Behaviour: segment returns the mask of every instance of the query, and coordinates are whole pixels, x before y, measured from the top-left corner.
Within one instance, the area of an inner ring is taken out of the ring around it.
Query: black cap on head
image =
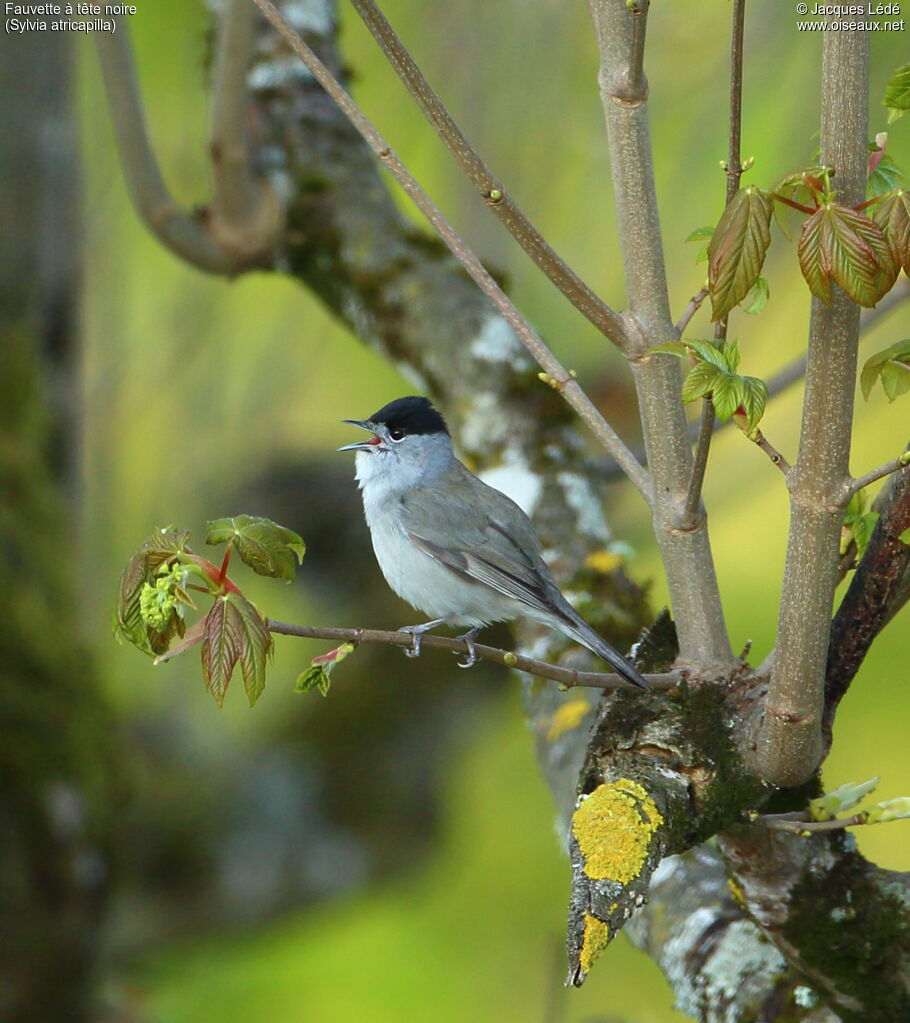
[[[394,400],[369,417],[370,422],[385,424],[389,429],[396,428],[403,430],[409,435],[441,433],[448,434],[447,426],[442,416],[426,397],[408,396]]]

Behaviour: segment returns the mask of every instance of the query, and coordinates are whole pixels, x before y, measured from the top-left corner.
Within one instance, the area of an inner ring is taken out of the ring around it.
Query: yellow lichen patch
[[[605,549],[600,549],[587,556],[584,563],[587,568],[600,573],[607,574],[618,568],[622,563],[622,557],[618,554]]]
[[[664,822],[653,800],[639,783],[629,779],[621,778],[614,782],[598,786],[579,806],[573,815],[572,830],[584,858],[584,873],[593,880],[609,879],[626,884],[638,875],[646,859],[652,835]]]
[[[607,924],[590,914],[586,913],[585,917],[582,946],[579,958],[579,963],[584,974],[589,973],[593,964],[608,944],[610,939]]]
[[[728,877],[728,885],[734,900],[741,909],[746,910],[747,906],[745,895],[741,887],[733,877]]]
[[[590,702],[582,697],[568,701],[563,704],[552,714],[548,731],[546,737],[547,741],[554,742],[568,731],[577,728],[591,708]]]

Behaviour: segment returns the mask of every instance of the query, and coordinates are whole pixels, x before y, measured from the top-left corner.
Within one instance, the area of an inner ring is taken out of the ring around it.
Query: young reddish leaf
[[[712,304],[712,320],[722,320],[747,294],[759,276],[770,241],[770,222],[773,210],[770,197],[752,185],[738,192],[727,206],[718,223],[708,247],[709,263],[709,292]]]
[[[769,288],[768,283],[765,277],[759,276],[754,284],[741,304],[743,312],[750,315],[756,315],[762,311],[767,305],[769,298]]]
[[[331,682],[331,674],[335,667],[356,649],[353,643],[345,643],[323,655],[315,657],[311,662],[311,666],[299,675],[295,687],[296,692],[308,692],[316,688],[324,697],[328,693]]]
[[[897,259],[906,274],[910,275],[910,192],[901,190],[885,198],[873,208],[872,217],[884,233]]]
[[[184,552],[189,533],[167,529],[158,529],[137,548],[130,558],[121,577],[117,603],[114,614],[114,633],[150,656],[154,656],[167,647],[161,647],[161,633],[148,625],[143,616],[140,600],[144,588],[147,584],[152,585],[159,569],[170,559]]]
[[[265,621],[256,609],[247,599],[237,592],[229,592],[218,597],[205,619],[201,655],[203,675],[206,686],[220,707],[236,664],[239,660],[248,698],[252,707],[264,688],[266,660],[272,648],[272,638]]]
[[[295,559],[301,564],[305,551],[305,543],[299,535],[265,518],[242,515],[232,518],[224,518],[212,521],[207,524],[206,542],[211,545],[231,542],[241,559],[259,574],[294,581],[296,568]]]
[[[868,217],[847,207],[831,202],[822,206],[804,223],[798,249],[800,266],[811,291],[826,304],[831,304],[830,282],[834,281],[858,304],[868,307],[874,306],[893,285],[898,269],[891,249],[880,227]]]
[[[869,358],[865,363],[861,372],[860,381],[863,396],[867,400],[876,381],[880,378],[889,402],[910,388],[910,338],[899,341]]]
[[[905,64],[897,69],[887,84],[882,104],[889,109],[888,123],[896,120],[910,109],[910,64]]]

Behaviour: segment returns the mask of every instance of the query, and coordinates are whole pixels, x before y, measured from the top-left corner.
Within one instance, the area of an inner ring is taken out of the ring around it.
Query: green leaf
[[[266,622],[255,607],[242,594],[232,591],[217,598],[205,619],[201,656],[204,682],[220,707],[235,667],[239,661],[249,703],[253,706],[264,688],[266,661],[272,649],[272,637]]]
[[[707,225],[696,229],[689,234],[685,240],[687,243],[695,241],[705,241],[710,240],[714,232],[714,225]]]
[[[833,202],[829,202],[820,207],[804,224],[798,248],[800,266],[811,291],[822,301],[829,305],[831,299],[830,282],[834,281],[857,303],[866,307],[873,307],[893,285],[898,269],[893,254],[881,228],[869,217]]]
[[[866,198],[870,199],[887,193],[904,185],[906,180],[904,172],[889,154],[885,154],[881,158],[867,180]]]
[[[718,223],[708,247],[709,263],[709,292],[712,304],[712,320],[722,320],[747,294],[759,276],[770,241],[770,222],[774,205],[768,195],[755,187],[750,186],[739,191],[727,206]]]
[[[903,268],[905,273],[910,275],[910,192],[901,190],[885,198],[873,208],[872,216],[875,222],[880,226],[892,249],[897,260]]]
[[[741,307],[746,314],[752,315],[756,315],[762,311],[767,305],[769,298],[769,288],[767,280],[764,276],[759,276],[741,304]]]
[[[742,378],[746,389],[741,404],[746,417],[747,432],[751,433],[757,426],[763,416],[766,404],[768,391],[766,383],[760,378],[746,376]]]
[[[864,364],[860,377],[861,390],[867,401],[876,381],[880,378],[889,402],[910,388],[910,338],[899,341],[869,358]]]
[[[316,689],[325,697],[329,690],[331,683],[329,674],[322,665],[312,665],[298,676],[295,686],[295,691],[305,693]]]
[[[887,84],[882,103],[889,111],[888,123],[895,121],[910,109],[910,64],[905,64],[896,70]]]
[[[260,575],[282,578],[292,582],[295,577],[296,563],[302,563],[306,545],[299,535],[265,518],[241,515],[233,518],[223,518],[207,523],[206,543],[213,545],[230,542],[242,560]]]
[[[667,354],[682,358],[687,358],[690,354],[690,350],[689,345],[682,341],[671,341],[653,347],[648,350],[648,354],[660,353]]]
[[[311,666],[299,675],[294,689],[299,692],[308,692],[315,688],[325,697],[330,687],[332,670],[354,650],[356,646],[352,643],[345,643],[325,654],[316,657],[311,661]]]
[[[881,823],[910,818],[910,797],[898,797],[893,799],[880,802],[869,808],[867,823]]]
[[[721,421],[727,421],[745,401],[745,384],[742,377],[734,374],[718,374],[711,396],[716,414]]]
[[[148,655],[153,657],[165,650],[173,637],[181,627],[182,620],[174,607],[167,623],[161,629],[149,625],[143,616],[142,596],[147,586],[155,587],[158,571],[187,550],[188,532],[179,532],[169,527],[154,531],[131,556],[122,574],[114,616],[114,632],[118,637],[126,640]]]
[[[727,353],[712,340],[691,340],[687,339],[683,342],[696,359],[710,364],[722,370],[730,369]]]
[[[880,778],[877,776],[860,783],[845,783],[834,790],[810,801],[808,807],[811,816],[814,821],[823,821],[831,819],[841,812],[851,809],[856,806],[879,785]]]
[[[898,536],[899,541],[905,545],[910,546],[910,526],[905,530]]]
[[[698,362],[688,373],[682,385],[682,399],[684,403],[690,403],[710,394],[717,380],[726,371],[718,369],[715,365],[705,362]]]

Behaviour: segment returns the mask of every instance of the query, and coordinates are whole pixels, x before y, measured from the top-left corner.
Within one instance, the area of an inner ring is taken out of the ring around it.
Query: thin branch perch
[[[478,658],[557,682],[566,688],[587,687],[607,690],[629,686],[620,676],[614,673],[580,672],[500,649],[474,643],[474,650]],[[396,646],[408,649],[414,646],[414,637],[410,632],[301,626],[268,620],[269,631],[277,634],[358,644],[365,643],[376,643]],[[445,650],[457,654],[469,654],[468,644],[463,640],[428,634],[423,634],[420,646]],[[678,671],[643,676],[653,690],[660,691],[671,689],[683,679],[683,674]]]

